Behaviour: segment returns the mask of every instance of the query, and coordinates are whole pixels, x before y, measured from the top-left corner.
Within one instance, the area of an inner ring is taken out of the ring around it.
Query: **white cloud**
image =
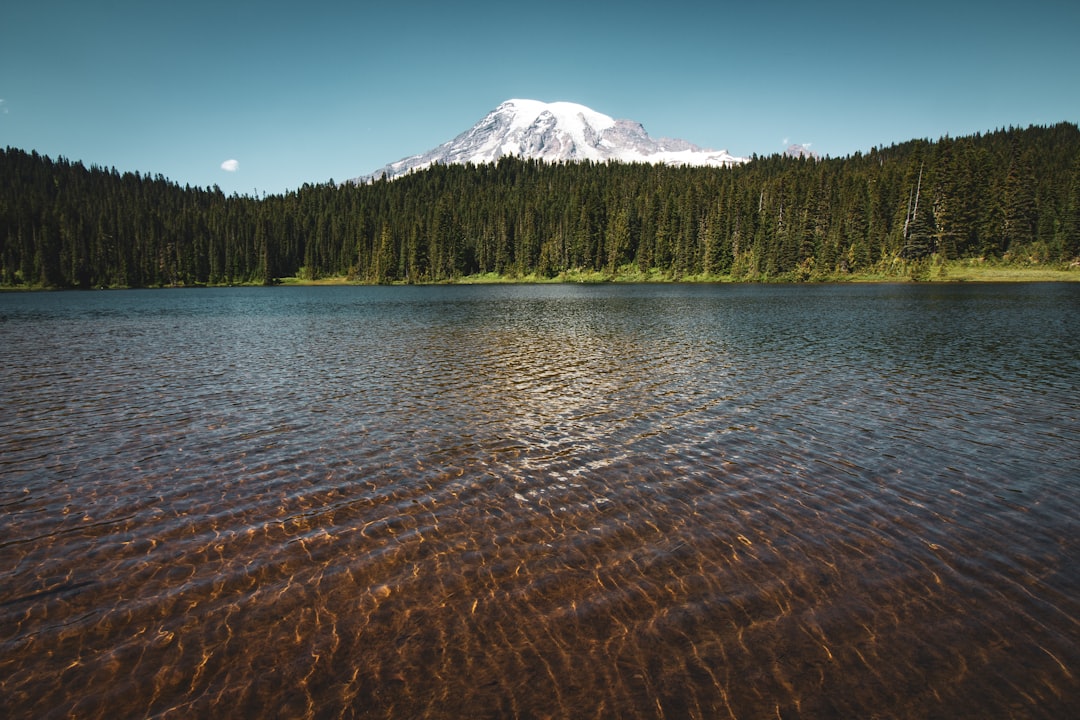
[[[9,110],[6,104],[6,100],[1,98],[0,99],[0,114],[8,114]]]
[[[238,171],[239,167],[239,161],[235,159],[228,159],[221,164],[221,169],[227,172],[233,173]]]

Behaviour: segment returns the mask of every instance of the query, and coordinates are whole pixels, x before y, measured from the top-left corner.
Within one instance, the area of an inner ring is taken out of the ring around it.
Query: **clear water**
[[[1064,717],[1080,703],[1080,291],[1076,285],[552,286],[225,289],[0,295],[0,714],[5,717],[634,718]]]

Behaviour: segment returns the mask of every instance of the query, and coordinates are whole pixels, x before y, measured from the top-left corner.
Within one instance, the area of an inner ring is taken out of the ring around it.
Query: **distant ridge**
[[[450,141],[424,153],[399,160],[354,181],[361,183],[385,177],[391,179],[437,164],[479,164],[495,162],[501,157],[510,156],[554,162],[565,161],[616,161],[674,165],[727,167],[748,161],[723,150],[705,149],[684,140],[650,137],[641,124],[630,120],[617,120],[577,103],[511,99],[501,104],[473,126]]]

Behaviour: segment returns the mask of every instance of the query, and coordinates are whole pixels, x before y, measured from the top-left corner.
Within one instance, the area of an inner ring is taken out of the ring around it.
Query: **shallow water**
[[[1065,717],[1080,701],[1080,288],[1073,285],[877,286],[569,286],[220,289],[0,295],[0,715],[7,717],[319,717],[458,718]]]

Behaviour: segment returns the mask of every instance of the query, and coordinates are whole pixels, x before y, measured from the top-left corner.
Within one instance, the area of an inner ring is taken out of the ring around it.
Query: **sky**
[[[1080,6],[1075,0],[1029,0],[1021,4],[944,0],[810,2],[701,0],[495,2],[206,0],[10,0],[0,10],[0,145],[102,167],[164,176],[176,183],[251,195],[283,193],[313,183],[350,179],[449,141],[508,98],[577,102],[605,114],[641,122],[652,137],[672,137],[742,156],[770,155],[798,142],[823,155],[839,157],[916,138],[954,137],[1006,127],[1080,122]]]

